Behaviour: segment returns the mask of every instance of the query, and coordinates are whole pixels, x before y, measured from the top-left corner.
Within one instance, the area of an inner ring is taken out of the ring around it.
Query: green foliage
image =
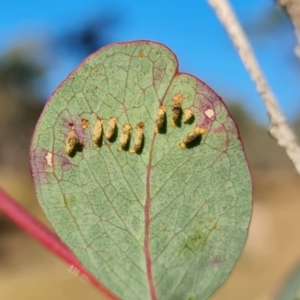
[[[18,175],[23,173],[29,174],[28,163],[28,158],[26,154],[24,156],[24,150],[29,148],[30,142],[30,138],[37,120],[43,108],[43,104],[40,98],[37,94],[35,90],[36,83],[44,73],[44,68],[36,61],[37,52],[33,46],[23,45],[22,47],[14,48],[0,56],[0,101],[1,105],[0,114],[0,138],[2,142],[0,146],[0,166],[3,173],[5,169],[10,171],[15,170]]]
[[[30,93],[32,98],[33,94],[34,86],[35,81],[39,79],[44,73],[44,68],[41,64],[36,61],[37,50],[32,46],[31,48],[28,44],[27,48],[26,46],[14,48],[8,52],[2,57],[0,59],[0,88],[3,89],[5,88],[16,94],[19,91],[23,93],[23,102],[26,93]]]
[[[122,299],[207,299],[227,278],[245,242],[251,213],[251,180],[238,131],[223,102],[210,88],[193,76],[178,72],[177,59],[169,49],[158,43],[142,41],[107,46],[86,59],[57,89],[47,104],[36,128],[31,147],[31,166],[38,198],[45,213],[57,233],[95,277]],[[181,115],[175,127],[170,125],[175,108],[175,102],[184,109],[189,108],[193,111],[194,116],[190,122],[184,123]],[[119,143],[123,126],[126,122],[132,126],[128,146],[121,152]],[[105,135],[111,116],[119,119],[112,139],[106,140]],[[158,110],[163,104],[166,109],[166,119],[163,127],[156,132]],[[103,120],[103,135],[99,142],[94,140],[96,120]],[[131,154],[139,130],[144,130],[141,149]],[[207,131],[188,143],[185,138],[195,134],[196,127]],[[135,127],[141,122],[145,123],[143,129]],[[67,155],[66,146],[73,148]],[[187,148],[179,147],[180,143]]]

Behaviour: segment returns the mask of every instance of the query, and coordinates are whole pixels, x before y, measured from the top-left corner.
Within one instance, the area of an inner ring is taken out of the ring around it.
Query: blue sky
[[[48,39],[59,36],[64,32],[78,26],[92,16],[96,16],[111,10],[122,13],[122,21],[111,30],[110,35],[111,42],[145,39],[162,42],[172,49],[177,55],[180,65],[180,70],[193,74],[208,84],[224,99],[233,99],[242,102],[245,107],[257,120],[267,123],[267,116],[260,97],[225,32],[211,9],[205,0],[173,1],[169,0],[133,1],[109,0],[61,1],[11,0],[1,3],[0,22],[0,54],[16,45],[27,40],[40,40],[46,44]],[[249,34],[250,41],[268,81],[277,97],[281,107],[289,119],[293,120],[300,112],[300,64],[293,57],[293,51],[296,41],[292,27],[287,22],[267,34],[256,35],[251,32],[264,15],[274,4],[274,0],[230,0],[238,17]],[[79,62],[66,56],[59,58],[53,65],[45,83],[44,94],[47,98],[59,83],[74,69]]]

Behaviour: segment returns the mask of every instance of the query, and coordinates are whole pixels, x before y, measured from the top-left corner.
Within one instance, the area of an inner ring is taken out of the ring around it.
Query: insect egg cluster
[[[98,116],[96,120],[91,134],[93,147],[102,147],[102,139],[105,139],[105,144],[109,146],[108,142],[113,143],[118,134],[118,130],[117,126],[118,122],[118,118],[114,116],[109,118],[106,130],[103,129],[104,119]],[[192,124],[194,119],[194,115],[193,111],[190,107],[182,109],[184,97],[180,94],[175,94],[172,99],[171,108],[171,120],[170,124],[173,126],[180,126],[182,118],[183,124]],[[83,142],[81,142],[76,132],[76,127],[73,123],[69,123],[70,130],[67,135],[65,142],[65,151],[67,155],[72,156],[75,152],[83,147]],[[144,133],[145,125],[143,122],[139,122],[134,129],[135,133],[133,140],[133,147],[129,149],[129,153],[140,153],[143,147],[144,139]],[[129,146],[132,128],[132,124],[126,123],[122,125],[121,135],[120,134],[118,151],[128,150]],[[156,134],[163,133],[166,125],[166,114],[167,110],[164,105],[160,104],[157,111],[154,131]],[[179,147],[183,149],[187,147],[190,143],[194,141],[203,134],[207,130],[201,126],[196,126],[193,130],[188,133],[179,144]],[[81,119],[81,128],[85,131],[89,126],[89,121],[86,119]]]
[[[182,109],[183,102],[184,98],[180,93],[173,95],[172,101],[171,108],[172,113],[171,122],[170,121],[171,126],[179,126],[183,115],[183,123],[187,124],[191,124],[194,119],[194,114],[192,109],[188,108]],[[201,126],[197,126],[191,131],[187,134],[179,145],[179,147],[183,149],[187,147],[188,144],[192,142],[203,134],[207,130]],[[166,106],[160,105],[158,109],[157,115],[155,123],[156,123],[155,130],[156,133],[160,133],[165,123],[166,111]]]
[[[103,118],[97,117],[92,133],[92,141],[94,147],[101,147],[102,145],[101,141],[104,135],[105,137],[107,141],[111,141],[117,133],[117,127],[118,119],[115,117],[109,117],[108,124],[106,130],[104,134],[103,126],[104,120]],[[65,151],[67,155],[72,156],[77,150],[83,146],[83,144],[80,140],[75,130],[75,126],[73,123],[69,123],[72,124],[71,131],[68,132],[67,137],[65,141]],[[144,122],[139,122],[136,127],[136,131],[133,148],[128,151],[131,153],[137,153],[141,151],[143,143],[144,133]],[[120,152],[127,149],[129,143],[132,127],[129,123],[125,123],[122,127],[122,130],[119,141],[119,147],[117,150]],[[86,129],[88,126],[88,120],[82,119],[81,125],[82,129]],[[109,145],[108,143],[105,144]]]

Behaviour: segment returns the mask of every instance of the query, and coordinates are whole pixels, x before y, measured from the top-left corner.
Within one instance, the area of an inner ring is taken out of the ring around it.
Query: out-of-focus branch
[[[75,256],[63,242],[51,231],[27,212],[12,199],[0,188],[0,210],[15,223],[20,226],[23,230],[27,232],[34,238],[59,257],[76,268],[77,271],[82,275],[90,282],[99,290],[105,295],[112,299],[118,299],[113,293],[99,283],[81,264]]]
[[[298,40],[298,44],[295,50],[296,55],[300,58],[300,1],[298,0],[278,0],[277,2],[279,6],[280,6],[286,10],[294,26],[296,35]]]
[[[219,19],[228,33],[239,54],[242,61],[256,85],[257,89],[263,100],[270,119],[270,125],[269,132],[277,141],[280,146],[284,148],[288,156],[294,165],[298,173],[300,174],[300,149],[296,137],[287,122],[277,103],[276,97],[275,96],[269,87],[265,78],[258,64],[248,41],[234,13],[227,0],[207,0],[216,13]]]

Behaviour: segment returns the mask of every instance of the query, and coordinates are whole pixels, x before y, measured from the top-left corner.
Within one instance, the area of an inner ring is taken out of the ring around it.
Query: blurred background
[[[30,174],[28,156],[30,139],[36,122],[46,101],[59,83],[89,54],[109,43],[139,39],[148,39],[164,43],[178,55],[181,71],[192,73],[208,84],[224,99],[239,126],[254,179],[254,206],[248,241],[242,255],[228,280],[211,299],[216,300],[234,300],[271,299],[272,293],[278,284],[300,258],[300,179],[285,154],[267,134],[268,119],[262,102],[229,39],[206,1],[195,1],[175,2],[170,0],[134,1],[107,0],[63,1],[53,0],[49,2],[12,0],[1,3],[0,26],[0,186],[17,201],[40,220],[48,225],[37,203]],[[69,267],[20,230],[0,212],[0,300],[71,299],[103,299],[95,289],[79,277],[68,271]],[[296,39],[291,23],[283,11],[277,8],[274,0],[232,0],[231,3],[247,34],[263,70],[288,120],[299,137],[300,129],[300,61],[294,54]]]

